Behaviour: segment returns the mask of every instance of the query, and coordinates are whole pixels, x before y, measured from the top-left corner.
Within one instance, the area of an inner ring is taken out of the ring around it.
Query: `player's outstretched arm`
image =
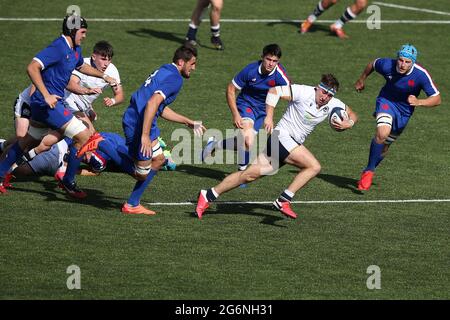
[[[107,82],[113,87],[117,85],[117,80],[111,77],[110,77],[102,72],[86,63],[83,63],[77,70],[80,72],[89,76],[97,77],[98,78],[102,78]]]
[[[164,119],[170,121],[178,123],[184,124],[192,129],[193,129],[195,134],[200,136],[201,135],[206,131],[206,128],[202,125],[200,121],[194,121],[174,111],[170,108],[169,107],[165,107],[161,115]]]
[[[356,80],[355,87],[356,91],[360,92],[360,91],[364,90],[365,86],[365,81],[370,74],[374,71],[374,64],[375,60],[371,62],[365,67],[365,68],[363,72],[357,81]]]
[[[100,88],[86,88],[80,85],[80,79],[77,75],[72,75],[66,88],[69,91],[75,94],[80,95],[88,95],[93,94],[102,93],[102,89]]]

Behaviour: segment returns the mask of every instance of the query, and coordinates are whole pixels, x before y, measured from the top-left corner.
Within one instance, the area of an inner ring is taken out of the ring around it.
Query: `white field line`
[[[406,6],[393,4],[389,3],[377,2],[373,2],[373,4],[377,4],[376,5],[388,7],[401,9],[415,11],[430,13],[442,15],[450,15],[450,12],[447,12],[432,10],[420,8]]]
[[[101,22],[189,22],[191,19],[147,18],[89,18],[88,21]],[[221,19],[221,22],[230,23],[299,23],[304,20],[276,19]],[[450,24],[450,20],[374,20],[370,23],[395,24]],[[0,17],[0,21],[20,21],[37,22],[58,21],[62,18],[30,18],[8,17]],[[336,20],[318,20],[314,23],[332,23]],[[366,20],[353,20],[349,23],[356,23],[365,24]]]
[[[450,202],[450,199],[414,199],[396,200],[383,199],[379,200],[328,200],[306,201],[292,201],[291,204],[361,204],[384,203],[435,203]],[[231,205],[254,204],[272,204],[274,201],[215,201],[214,203],[222,205]],[[149,202],[145,203],[148,205],[157,206],[185,206],[197,204],[193,201],[191,202],[171,202],[167,203],[163,202],[157,202],[153,203]]]

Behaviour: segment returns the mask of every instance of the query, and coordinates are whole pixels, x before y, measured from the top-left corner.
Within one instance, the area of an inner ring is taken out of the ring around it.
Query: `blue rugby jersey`
[[[272,87],[286,85],[290,84],[290,82],[283,66],[279,63],[270,74],[262,74],[261,69],[262,61],[257,61],[248,65],[243,69],[233,78],[232,82],[236,88],[240,90],[240,92],[236,100],[236,104],[239,106],[254,108],[265,112],[265,102],[268,90]]]
[[[400,109],[399,111],[406,115],[411,115],[414,111],[414,107],[410,106],[407,100],[409,95],[419,96],[422,89],[427,96],[434,96],[440,94],[430,75],[426,69],[416,63],[413,66],[409,72],[403,75],[397,72],[396,67],[397,59],[379,58],[374,61],[374,69],[385,78],[386,82],[380,91],[379,96],[388,100],[396,104]]]
[[[76,46],[74,50],[71,48],[67,40],[64,36],[61,36],[56,39],[47,47],[38,53],[33,59],[39,63],[42,67],[41,75],[44,83],[49,93],[64,97],[64,90],[69,82],[73,70],[83,65],[82,50],[80,46]],[[47,105],[43,96],[37,89],[31,97],[31,103],[35,105]]]

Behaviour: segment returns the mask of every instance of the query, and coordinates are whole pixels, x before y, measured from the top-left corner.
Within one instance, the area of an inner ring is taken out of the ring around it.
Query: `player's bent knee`
[[[152,168],[152,166],[151,165],[147,166],[141,166],[136,164],[135,167],[135,176],[137,180],[142,181],[146,179],[147,177],[147,176]]]
[[[315,163],[311,166],[311,168],[312,172],[316,175],[318,175],[321,171],[322,167],[321,169],[321,166],[319,162]]]
[[[64,131],[64,134],[66,137],[73,138],[81,133],[85,130],[89,136],[89,132],[87,128],[83,123],[82,121],[75,117],[73,117],[69,122],[66,127]]]
[[[165,163],[165,159],[164,155],[161,154],[156,157],[152,159],[152,168],[153,170],[157,170],[161,169],[161,168],[164,164]]]
[[[246,183],[250,183],[256,180],[260,177],[260,174],[254,172],[250,173],[246,173],[248,172],[244,173],[243,174],[243,179],[245,182]]]

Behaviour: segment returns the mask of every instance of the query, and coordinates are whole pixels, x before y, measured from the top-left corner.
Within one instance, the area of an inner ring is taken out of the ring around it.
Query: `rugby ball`
[[[344,129],[337,129],[333,127],[332,123],[333,121],[339,123],[340,123],[345,120],[348,120],[349,118],[348,114],[347,113],[344,109],[338,107],[334,107],[329,114],[328,119],[329,124],[332,129],[339,132],[344,131]]]

